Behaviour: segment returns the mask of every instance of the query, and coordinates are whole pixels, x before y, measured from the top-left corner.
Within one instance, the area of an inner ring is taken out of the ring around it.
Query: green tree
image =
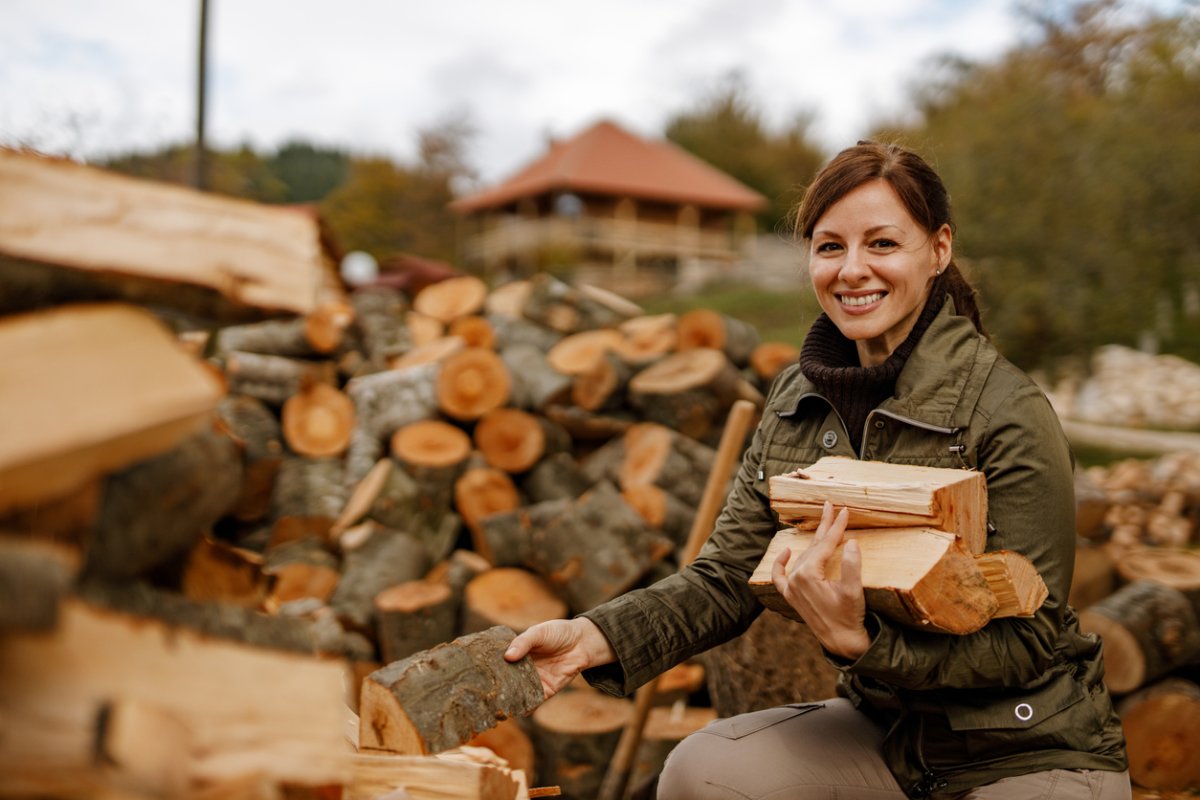
[[[286,186],[284,200],[291,203],[307,203],[320,201],[333,192],[349,175],[350,156],[347,152],[337,149],[319,147],[306,141],[294,140],[283,144],[268,160],[269,170]]]

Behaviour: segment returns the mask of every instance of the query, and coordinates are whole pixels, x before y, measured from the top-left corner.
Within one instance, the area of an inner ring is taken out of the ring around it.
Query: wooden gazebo
[[[610,121],[600,121],[572,138],[552,143],[544,155],[499,185],[455,201],[450,207],[462,216],[461,266],[491,276],[525,277],[541,269],[636,297],[674,285],[684,269],[717,276],[741,256],[742,246],[756,234],[753,212],[765,206],[767,200],[754,190],[668,141],[642,139]]]

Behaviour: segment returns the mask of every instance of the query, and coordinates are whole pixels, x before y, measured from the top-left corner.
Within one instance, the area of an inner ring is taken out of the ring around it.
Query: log
[[[154,709],[165,718],[177,720],[186,736],[172,736],[164,740],[185,743],[188,751],[172,753],[172,762],[183,766],[189,787],[256,775],[261,779],[311,786],[341,783],[349,778],[348,755],[340,730],[344,697],[345,668],[342,663],[220,640],[152,619],[99,609],[73,598],[64,603],[60,622],[51,635],[11,633],[0,639],[0,708],[7,730],[22,732],[20,736],[6,736],[0,759],[6,792],[18,796],[104,796],[100,789],[80,792],[82,787],[106,785],[111,767],[96,760],[96,753],[128,754],[123,733],[110,741],[105,721],[114,700]],[[126,729],[119,712],[117,732]]]
[[[237,520],[245,522],[264,519],[269,511],[272,491],[282,461],[283,445],[281,425],[275,415],[262,401],[247,395],[229,395],[222,399],[217,408],[218,417],[230,435],[241,445],[243,482],[240,495],[230,514]]]
[[[15,631],[50,631],[57,625],[59,604],[69,591],[80,569],[81,556],[75,548],[46,541],[9,536],[0,536],[0,635]]]
[[[374,628],[374,599],[381,591],[397,584],[422,578],[432,564],[427,550],[420,540],[409,534],[375,525],[369,529],[369,535],[355,547],[344,554],[341,579],[330,603],[339,618],[352,627],[360,630]]]
[[[515,408],[495,408],[483,414],[476,424],[473,437],[476,447],[488,464],[511,474],[525,473],[550,454],[569,451],[571,444],[570,436],[562,427],[540,416]]]
[[[515,346],[532,346],[544,355],[554,344],[562,338],[563,334],[524,317],[489,313],[485,318],[492,324],[497,336],[497,349],[502,351]]]
[[[264,571],[263,555],[233,545],[205,534],[191,549],[181,578],[181,592],[188,600],[215,602],[257,609],[267,596],[268,578]]]
[[[342,455],[349,445],[356,421],[353,401],[345,394],[336,388],[326,384],[315,384],[302,390],[285,401],[282,410],[282,429],[285,440],[292,451],[298,454],[315,458]]]
[[[340,300],[342,293],[315,217],[286,208],[264,205],[164,183],[128,177],[67,161],[9,149],[0,153],[0,183],[6,187],[0,202],[0,295],[0,310],[7,312],[80,300],[122,299],[142,305],[158,306],[220,321],[255,320],[281,313],[308,314],[323,302]]]
[[[585,476],[581,467],[574,457],[568,452],[556,452],[542,459],[522,478],[520,488],[533,504],[560,499],[575,499],[584,493],[594,483]]]
[[[568,612],[567,605],[544,579],[524,569],[515,567],[496,567],[480,573],[470,580],[464,591],[462,628],[466,632],[476,632],[500,625],[506,626],[519,633],[540,622],[565,618]]]
[[[354,329],[360,338],[368,360],[375,370],[383,369],[389,358],[402,354],[413,347],[412,340],[404,323],[407,302],[398,290],[382,286],[356,288],[349,298],[354,311]]]
[[[455,336],[440,336],[431,340],[415,346],[401,355],[393,357],[388,360],[388,369],[401,370],[410,367],[443,362],[452,355],[461,351],[467,347],[465,339]]]
[[[738,368],[747,366],[755,349],[761,342],[757,329],[749,323],[711,309],[699,308],[688,311],[680,316],[677,323],[678,339],[677,350],[684,351],[696,348],[711,348],[722,352]]]
[[[661,532],[679,547],[685,543],[695,517],[696,507],[686,503],[661,487],[651,484],[641,484],[622,489],[622,496],[628,504],[636,510],[649,526]]]
[[[1043,580],[1029,560],[1018,552],[1006,550],[984,552],[976,556],[976,563],[1000,605],[993,614],[993,618],[1012,617],[1031,617],[1047,598],[1048,590]]]
[[[435,564],[425,576],[425,580],[433,582],[442,582],[449,586],[456,595],[461,597],[470,581],[478,575],[490,569],[492,565],[478,553],[472,550],[462,549],[457,549],[447,558]]]
[[[325,536],[340,513],[345,497],[342,463],[336,458],[311,458],[292,456],[283,460],[274,485],[271,501],[271,515],[274,522],[273,537],[276,541],[307,535]]]
[[[526,800],[521,776],[504,767],[462,758],[411,756],[371,752],[353,754],[353,778],[343,787],[340,797],[344,800],[472,800]]]
[[[656,423],[640,423],[631,426],[625,434],[623,457],[617,469],[617,481],[623,489],[647,485],[655,485],[673,494],[691,506],[698,505],[703,493],[705,479],[712,467],[715,451],[707,446]]]
[[[442,338],[445,334],[445,325],[440,320],[414,310],[408,312],[405,317],[405,325],[414,348],[430,344]]]
[[[1087,547],[1081,545],[1076,547],[1076,554],[1072,582],[1067,603],[1077,609],[1084,609],[1105,598],[1116,589],[1116,575],[1114,559],[1107,548],[1092,545]]]
[[[546,358],[551,367],[563,375],[574,377],[588,372],[612,350],[622,342],[622,335],[617,330],[607,329],[588,330],[563,337],[546,352]]]
[[[329,529],[329,536],[333,539],[338,539],[368,514],[385,486],[395,463],[391,458],[386,457],[380,459],[351,490],[348,498],[337,518]]]
[[[571,378],[555,370],[546,359],[545,352],[534,345],[518,343],[505,346],[500,353],[513,381],[510,401],[513,406],[528,410],[541,410],[552,404],[565,402],[569,396],[572,384]]]
[[[957,634],[973,633],[983,627],[999,609],[999,603],[971,554],[967,552],[953,535],[935,529],[914,527],[848,530],[845,538],[859,541],[862,563],[862,580],[868,607],[895,621],[918,629]],[[767,608],[799,621],[799,615],[777,592],[771,578],[772,565],[784,548],[791,548],[794,558],[812,545],[814,534],[786,528],[776,534],[750,580],[750,587]],[[835,581],[840,578],[843,543],[827,565],[827,578]]]
[[[490,467],[476,467],[465,470],[455,483],[454,490],[455,507],[471,533],[474,549],[491,563],[495,564],[494,556],[482,532],[481,522],[491,515],[516,509],[520,504],[520,498],[512,478],[502,470]]]
[[[1184,791],[1200,786],[1200,760],[1195,757],[1200,748],[1200,686],[1183,678],[1166,678],[1121,699],[1116,705],[1126,739],[1130,777],[1137,785],[1151,789]]]
[[[650,529],[638,514],[624,500],[612,483],[600,483],[570,504],[567,511],[543,523],[531,526],[527,563],[560,591],[574,613],[586,611],[629,590],[656,564],[673,551],[673,543]]]
[[[265,553],[263,572],[273,580],[269,595],[263,600],[262,609],[271,614],[299,615],[327,604],[340,580],[339,561],[327,548],[323,538],[304,534],[299,538],[269,545]]]
[[[343,332],[353,319],[354,309],[345,301],[327,302],[316,308],[309,315],[251,323],[224,326],[216,332],[214,352],[219,354],[234,351],[293,357],[316,357],[333,353],[341,343]]]
[[[450,640],[457,634],[458,601],[449,584],[418,580],[401,583],[383,590],[374,599],[377,637],[384,663],[391,663]]]
[[[502,721],[492,728],[478,734],[469,741],[468,746],[487,748],[504,761],[512,770],[519,770],[531,777],[535,774],[536,761],[532,741],[523,729],[519,720],[511,718]]]
[[[770,503],[782,522],[806,529],[815,529],[819,523],[825,501],[849,509],[848,527],[856,529],[891,527],[929,527],[956,534],[971,553],[983,553],[986,545],[987,504],[986,485],[982,472],[968,470],[914,466],[827,456],[808,467],[786,475],[769,477]]]
[[[1114,694],[1125,694],[1168,674],[1175,668],[1200,660],[1200,627],[1195,610],[1186,596],[1178,590],[1150,580],[1140,580],[1125,585],[1108,597],[1080,612],[1080,626],[1084,631],[1098,634],[1103,639],[1105,656],[1105,683]]]
[[[604,778],[606,767],[616,749],[622,730],[631,718],[633,705],[630,701],[587,691],[565,691],[557,694],[545,701],[532,715],[532,738],[534,742],[538,784],[560,785],[565,796],[573,798],[594,798]]]
[[[438,373],[435,390],[438,408],[449,417],[462,421],[478,420],[486,412],[504,405],[508,400],[511,389],[511,380],[508,370],[503,361],[495,352],[482,348],[468,348],[446,359]]]
[[[231,351],[223,357],[223,372],[231,393],[244,394],[257,398],[275,407],[281,406],[292,396],[310,386],[321,383],[332,384],[336,382],[336,364],[332,361],[316,361],[239,351]]]
[[[361,696],[359,741],[362,748],[423,756],[457,747],[506,718],[528,714],[544,701],[544,692],[532,662],[528,657],[516,663],[505,662],[502,654],[515,635],[512,630],[498,627],[453,640],[386,666],[364,679]]]
[[[575,375],[571,390],[571,400],[579,407],[590,412],[601,412],[623,407],[627,386],[633,374],[633,368],[613,353],[609,352],[595,361],[592,367]]]
[[[660,423],[682,434],[698,439],[709,433],[737,399],[748,399],[760,408],[763,403],[762,395],[742,377],[738,370],[722,351],[709,348],[695,348],[673,354],[640,371],[629,381],[628,392],[631,405],[642,413],[647,421]]]
[[[610,293],[593,288],[573,287],[547,273],[538,273],[529,280],[529,291],[522,309],[522,316],[562,334],[571,334],[594,329],[614,327],[624,320],[641,315],[641,308]]]
[[[1121,583],[1130,583],[1140,580],[1152,580],[1178,590],[1188,597],[1200,618],[1200,552],[1184,548],[1142,547],[1125,552],[1114,566]]]
[[[492,350],[496,349],[497,335],[492,325],[485,317],[477,315],[470,315],[455,319],[449,326],[446,334],[450,337],[460,337],[468,347],[479,347]]]
[[[168,330],[145,310],[120,305],[91,305],[69,307],[0,319],[0,385],[5,386],[5,413],[0,420],[0,513],[63,496],[108,473],[164,452],[205,426],[224,391],[212,374],[181,350]],[[87,402],[80,402],[82,389]]]
[[[435,494],[448,503],[452,485],[462,471],[472,449],[471,438],[459,428],[439,420],[421,420],[398,429],[391,439],[391,453],[404,470],[421,486],[424,493]]]
[[[649,778],[660,773],[669,754],[684,738],[699,730],[717,718],[716,712],[710,707],[688,707],[682,701],[673,707],[659,707],[650,709],[636,757],[631,779],[632,785],[636,785]]]
[[[415,478],[410,475],[408,467],[404,466],[388,473],[367,514],[369,518],[388,528],[405,532],[421,543],[431,560],[439,560],[449,554],[457,538],[461,520],[450,510],[451,471],[447,470],[441,482],[430,477],[433,471]]]
[[[587,443],[597,441],[605,441],[624,434],[636,421],[631,414],[593,414],[577,407],[549,405],[543,408],[545,417],[565,428],[574,441]]]
[[[514,318],[519,318],[531,288],[529,281],[525,280],[510,280],[492,289],[485,299],[484,306],[486,313]]]
[[[210,426],[185,440],[168,452],[145,460],[112,475],[106,480],[100,514],[88,536],[83,574],[90,576],[123,579],[140,576],[184,553],[237,503],[242,487],[241,460],[237,446],[229,437]]]
[[[436,416],[438,404],[435,383],[440,365],[433,363],[400,370],[391,370],[355,378],[347,383],[346,392],[355,403],[356,417],[361,427],[369,434],[379,439],[385,439],[405,425]]]
[[[678,342],[677,319],[674,314],[666,314],[640,316],[629,319],[617,325],[622,338],[614,350],[626,363],[636,366],[645,366],[664,357],[675,350]]]
[[[798,362],[800,352],[798,347],[789,343],[774,341],[767,341],[760,344],[754,348],[749,357],[749,365],[754,374],[758,377],[759,385],[763,387],[767,387],[785,367]]]
[[[460,318],[477,314],[483,310],[488,291],[487,286],[479,277],[467,275],[450,278],[429,285],[422,289],[413,300],[413,310],[431,317],[444,324],[449,324]]]

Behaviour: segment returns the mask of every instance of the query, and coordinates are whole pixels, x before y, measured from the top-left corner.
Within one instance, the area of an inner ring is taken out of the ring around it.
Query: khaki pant
[[[880,757],[883,732],[843,698],[821,703],[779,707],[716,721],[682,741],[670,755],[658,783],[658,800],[881,800],[903,800],[906,796]],[[1128,774],[1102,771],[1051,770],[1001,780],[957,795],[932,795],[940,800],[1017,800],[1025,798],[1044,800],[1128,800],[1131,796]]]

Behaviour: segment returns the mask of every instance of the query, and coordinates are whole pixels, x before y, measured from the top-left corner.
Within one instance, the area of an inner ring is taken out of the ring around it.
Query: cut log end
[[[469,436],[459,428],[439,420],[423,420],[401,427],[393,436],[391,442],[391,453],[401,462],[417,466],[437,468],[454,466],[465,461],[471,453],[471,441]]]
[[[347,395],[332,386],[318,383],[289,398],[284,404],[282,412],[282,428],[285,439],[291,449],[298,454],[315,457],[336,456],[344,452],[349,445],[356,421],[354,403]]]
[[[437,379],[436,393],[439,409],[456,420],[475,421],[489,411],[503,405],[508,401],[511,390],[511,380],[508,370],[503,361],[495,352],[481,348],[469,348],[448,358],[443,364]]]

